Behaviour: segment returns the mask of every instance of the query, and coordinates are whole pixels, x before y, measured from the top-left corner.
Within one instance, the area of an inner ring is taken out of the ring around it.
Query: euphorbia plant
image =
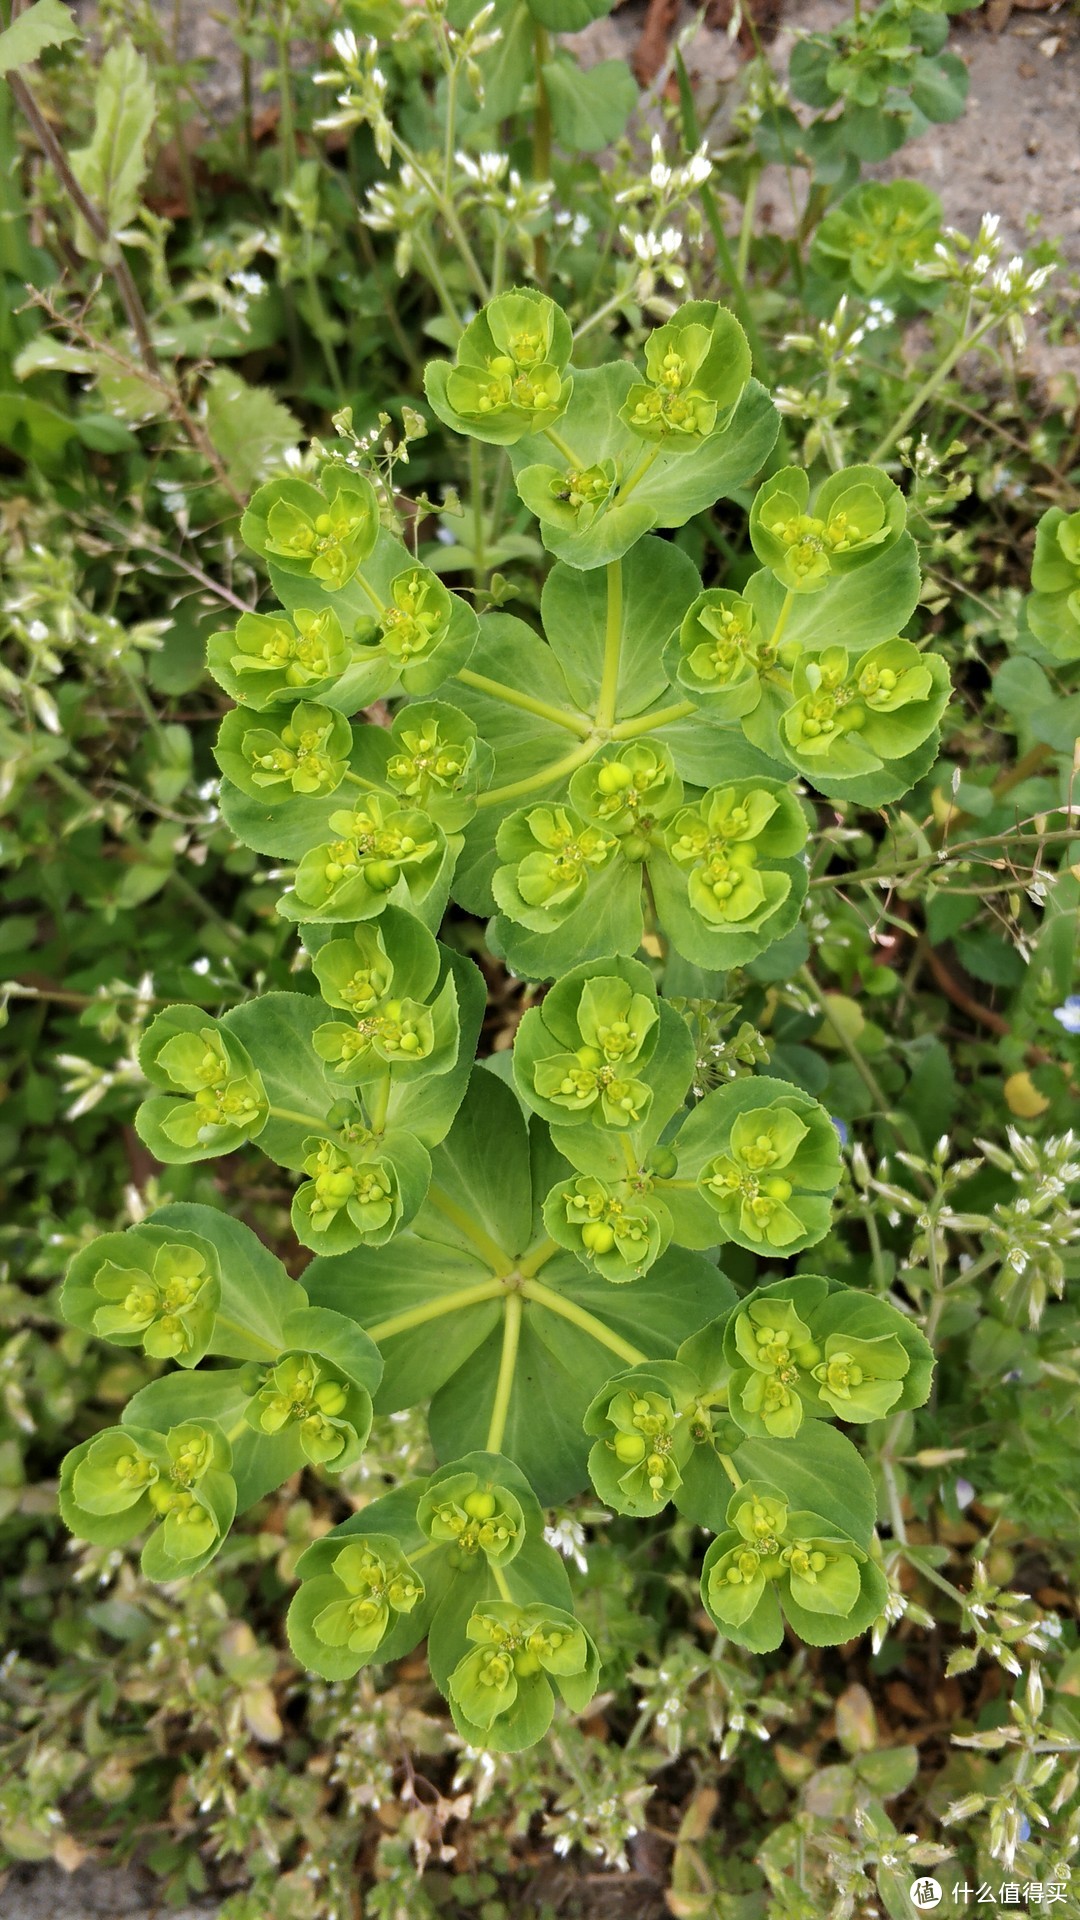
[[[288,1628],[298,1658],[333,1679],[427,1641],[432,1673],[471,1744],[515,1749],[542,1736],[558,1700],[584,1708],[599,1672],[560,1558],[544,1540],[544,1507],[593,1486],[610,1508],[646,1519],[673,1505],[717,1537],[705,1560],[702,1599],[721,1633],[761,1649],[790,1627],[816,1643],[847,1640],[882,1611],[872,1482],[854,1442],[836,1429],[921,1403],[931,1377],[928,1346],[900,1307],[804,1271],[775,1273],[825,1238],[840,1174],[840,1139],[826,1111],[800,1086],[750,1072],[702,1096],[694,1087],[697,1049],[674,994],[752,961],[797,925],[818,793],[875,805],[897,798],[933,763],[949,682],[941,659],[903,634],[918,602],[919,574],[901,495],[886,474],[864,467],[813,483],[800,468],[775,471],[755,495],[748,532],[761,566],[738,589],[709,586],[665,531],[744,489],[770,454],[778,425],[736,320],[711,302],[690,302],[650,337],[643,369],[621,360],[578,373],[566,316],[528,288],[492,300],[427,377],[430,403],[449,429],[507,448],[519,491],[552,554],[536,625],[496,609],[478,616],[400,540],[393,507],[345,455],[256,493],[243,525],[282,605],[210,641],[210,668],[237,702],[219,733],[222,812],[239,839],[285,869],[278,912],[299,927],[298,991],[266,993],[221,1016],[170,1006],[146,1032],[140,1133],[161,1161],[198,1161],[254,1141],[296,1180],[292,1224],[313,1257],[298,1283],[245,1226],[208,1206],[177,1204],[79,1253],[64,1294],[74,1324],[175,1365],[136,1394],[116,1428],[76,1448],[62,1477],[61,1510],[76,1533],[112,1546],[149,1527],[144,1570],[162,1580],[208,1564],[240,1513],[305,1465],[340,1474],[359,1458],[375,1411],[426,1405],[437,1470],[382,1495],[304,1553]],[[520,1022],[512,1054],[475,1063],[485,988],[476,966],[436,938],[449,902],[487,918],[490,951],[546,990]],[[725,1244],[763,1261],[761,1284],[743,1297],[721,1270]],[[377,696],[393,703],[390,724],[361,710]]]

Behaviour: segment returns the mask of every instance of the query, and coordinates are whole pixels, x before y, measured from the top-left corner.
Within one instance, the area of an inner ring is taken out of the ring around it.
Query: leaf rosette
[[[566,373],[572,350],[571,330],[565,315],[555,303],[534,289],[519,288],[495,297],[466,327],[458,344],[455,363],[431,362],[425,372],[425,395],[439,419],[455,430],[495,445],[507,445],[553,424],[565,410],[572,390],[572,378]]]
[[[819,1513],[792,1509],[776,1488],[766,1483],[748,1481],[733,1494],[727,1510],[728,1526],[712,1543],[704,1559],[700,1593],[707,1610],[722,1634],[758,1651],[770,1651],[781,1644],[784,1618],[812,1645],[837,1645],[863,1631],[879,1615],[887,1596],[886,1581],[861,1548]]]
[[[183,1367],[194,1367],[209,1349],[221,1295],[221,1274],[217,1248],[197,1234],[143,1224],[120,1233],[101,1235],[77,1254],[68,1271],[61,1294],[61,1309],[68,1322],[122,1347],[140,1346],[150,1358],[175,1361]]]
[[[117,1547],[149,1527],[153,1528],[142,1550],[141,1565],[145,1577],[162,1582],[197,1572],[211,1560],[224,1542],[236,1510],[236,1489],[230,1474],[231,1452],[226,1438],[216,1426],[189,1422],[163,1433],[127,1424],[108,1430],[76,1447],[62,1463],[59,1497],[60,1514],[71,1532],[100,1546]]]
[[[820,486],[810,509],[810,482],[804,468],[785,468],[769,477],[755,495],[748,524],[754,552],[790,592],[801,593],[821,591],[832,577],[855,570],[884,553],[902,536],[906,526],[906,505],[898,487],[880,470],[873,467],[855,467],[832,474]]]
[[[322,475],[321,487],[293,477],[274,480],[255,492],[241,522],[241,537],[251,549],[274,563],[280,571],[313,579],[332,591],[347,585],[374,546],[379,529],[378,505],[374,489],[367,478],[343,468],[329,467]]]
[[[541,1739],[552,1718],[556,1692],[574,1711],[581,1712],[595,1693],[599,1675],[599,1656],[589,1635],[570,1613],[538,1603],[527,1606],[492,1600],[475,1609],[464,1631],[474,1648],[461,1659],[449,1677],[448,1695],[456,1727],[472,1746],[515,1752]]]

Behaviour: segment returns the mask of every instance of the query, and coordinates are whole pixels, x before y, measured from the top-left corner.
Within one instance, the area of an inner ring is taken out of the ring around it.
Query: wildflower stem
[[[770,637],[769,645],[770,649],[776,648],[779,644],[794,604],[795,598],[794,590],[788,588],[779,614]]]
[[[622,642],[623,604],[623,583],[621,558],[606,565],[606,580],[607,598],[603,666],[595,724],[601,729],[610,728],[613,723],[617,704]]]
[[[616,1354],[630,1365],[643,1364],[650,1356],[623,1339],[598,1318],[537,1280],[529,1279],[522,1282],[520,1292],[523,1297],[543,1306],[588,1334],[601,1345]]]
[[[723,1452],[717,1451],[717,1458],[736,1491],[742,1487],[743,1481],[729,1455]]]
[[[497,1298],[504,1292],[502,1281],[494,1277],[466,1288],[460,1289],[376,1323],[366,1329],[370,1338],[377,1343],[426,1324],[433,1320]]]
[[[272,1106],[268,1107],[268,1117],[303,1126],[310,1133],[333,1141],[336,1137],[333,1130],[310,1115],[287,1107]]]
[[[583,739],[591,733],[593,723],[584,717],[536,698],[518,689],[467,668],[460,668],[454,677],[461,683],[513,707],[532,713],[561,727]]]
[[[433,1182],[428,1189],[428,1202],[440,1213],[471,1243],[500,1278],[508,1276],[513,1269],[513,1263],[506,1254],[464,1208],[451,1198],[443,1189]]]
[[[573,470],[580,466],[577,457],[562,436],[553,427],[548,427],[543,430],[545,436],[568,463]]]
[[[542,790],[564,776],[571,773],[590,759],[594,750],[592,742],[586,741],[563,758],[534,774],[497,788],[490,789],[479,796],[477,803],[478,809],[485,809]]]
[[[485,582],[486,562],[483,493],[483,477],[481,444],[474,436],[469,439],[469,468],[473,534],[473,583],[477,593],[483,589]]]
[[[486,1452],[495,1453],[501,1452],[515,1375],[523,1312],[523,1303],[520,1293],[512,1292],[507,1295],[504,1313],[503,1339],[498,1376],[486,1440]]]
[[[695,703],[689,700],[684,700],[667,707],[656,710],[634,719],[616,723],[610,730],[612,739],[623,740],[654,731],[688,716],[696,710]]]
[[[939,363],[889,430],[869,456],[869,465],[879,464],[904,435],[922,409],[936,394],[964,353],[972,349],[995,326],[995,316],[991,314],[969,333],[968,328],[972,304],[969,297],[963,320],[954,345]]]

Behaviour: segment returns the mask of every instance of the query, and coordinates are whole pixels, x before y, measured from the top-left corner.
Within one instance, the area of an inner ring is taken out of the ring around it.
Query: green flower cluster
[[[288,1354],[267,1370],[250,1369],[246,1381],[253,1393],[244,1415],[248,1425],[260,1434],[274,1435],[295,1427],[305,1460],[340,1473],[360,1458],[370,1432],[372,1407],[368,1390],[318,1353]]]
[[[287,574],[305,577],[334,591],[345,587],[375,545],[379,524],[378,503],[370,481],[344,468],[332,468],[324,475],[322,488],[298,479],[279,480],[259,490],[253,497],[240,525],[244,541]]]
[[[683,1475],[695,1447],[695,1421],[700,1431],[712,1433],[707,1414],[702,1409],[694,1375],[676,1362],[658,1363],[619,1375],[594,1399],[584,1418],[585,1432],[597,1436],[589,1456],[589,1473],[599,1497],[622,1513],[638,1517],[653,1516],[677,1495],[683,1484]]]
[[[522,287],[496,297],[470,322],[459,339],[454,367],[438,361],[427,368],[425,388],[430,404],[445,424],[495,444],[507,445],[551,425],[565,410],[574,384],[567,373],[572,347],[570,326],[559,306],[538,291]]]
[[[143,1572],[151,1579],[167,1580],[198,1571],[219,1551],[236,1511],[236,1489],[230,1474],[231,1454],[228,1442],[216,1425],[190,1422],[163,1433],[132,1425],[110,1429],[74,1449],[63,1462],[59,1499],[62,1515],[73,1532],[101,1546],[115,1547],[152,1526],[142,1557]]]
[[[918,1405],[923,1386],[924,1345],[896,1309],[869,1297],[858,1312],[822,1278],[801,1276],[755,1291],[732,1315],[725,1334],[725,1353],[731,1369],[729,1405],[732,1418],[749,1433],[789,1439],[799,1432],[805,1419],[837,1417],[851,1423],[871,1422],[906,1404],[914,1392]]]
[[[754,1251],[793,1251],[827,1231],[831,1197],[840,1175],[839,1144],[834,1126],[817,1103],[794,1090],[765,1106],[740,1111],[733,1118],[724,1150],[708,1160],[698,1176],[699,1191],[715,1211],[727,1238]]]
[[[457,1730],[474,1746],[488,1746],[498,1724],[498,1746],[505,1752],[534,1744],[550,1725],[556,1692],[575,1712],[584,1709],[595,1691],[600,1661],[590,1637],[570,1613],[538,1603],[521,1606],[512,1602],[488,1601],[475,1609],[464,1631],[475,1649],[462,1657],[449,1677],[448,1696]]]
[[[906,506],[897,486],[876,467],[855,467],[830,475],[817,491],[811,511],[809,478],[803,468],[785,468],[769,477],[755,495],[748,524],[754,552],[788,590],[798,593],[822,591],[832,578],[856,570],[890,549],[906,528]]]
[[[343,676],[354,654],[335,611],[329,605],[320,609],[297,607],[289,615],[244,613],[233,631],[213,633],[208,642],[207,657],[209,669],[225,691],[251,708],[262,710],[296,697],[317,698]]]
[[[215,756],[223,773],[242,791],[258,798],[267,794],[328,795],[336,791],[346,777],[353,738],[351,725],[344,715],[308,699],[287,714],[267,716],[261,726],[250,726],[248,710],[237,706],[223,720],[215,746]]]
[[[319,1641],[328,1648],[366,1657],[374,1656],[402,1617],[410,1615],[424,1599],[425,1585],[392,1537],[376,1534],[366,1534],[349,1542],[335,1555],[328,1573],[309,1584],[308,1601],[314,1605],[313,1629]]]
[[[652,1055],[659,1035],[656,991],[647,970],[635,962],[611,962],[612,972],[601,971],[598,962],[571,971],[552,988],[540,1008],[530,1009],[519,1027],[514,1050],[515,1073],[526,1099],[539,1101],[539,1110],[568,1124],[589,1118],[597,1125],[624,1128],[641,1123],[648,1112],[653,1091],[640,1076]]]
[[[424,811],[404,808],[375,794],[365,797],[354,809],[330,814],[329,827],[339,838],[306,851],[298,864],[294,884],[299,919],[353,921],[364,920],[380,913],[395,888],[407,896],[424,893],[430,885],[446,849],[442,832]]]
[[[449,1549],[448,1563],[457,1568],[480,1555],[492,1566],[504,1566],[518,1554],[525,1540],[525,1517],[520,1500],[511,1488],[473,1470],[457,1471],[452,1466],[433,1475],[417,1506],[417,1525],[428,1539]]]
[[[441,973],[438,944],[411,915],[389,906],[377,922],[363,922],[353,927],[351,938],[331,939],[315,953],[313,964],[324,1001],[351,1014],[350,1022],[334,1021],[318,1026],[311,1037],[314,1051],[330,1068],[333,1079],[351,1086],[384,1074],[387,1069],[426,1069],[435,1064],[435,1054],[457,1051],[456,990],[449,979],[433,1005],[431,998]]]
[[[382,1244],[391,1237],[402,1220],[403,1202],[397,1168],[375,1133],[359,1126],[350,1129],[353,1137],[340,1143],[313,1135],[305,1142],[306,1152],[302,1168],[310,1178],[298,1188],[293,1204],[294,1218],[321,1242],[335,1227],[344,1227],[344,1236],[349,1244]],[[334,1250],[347,1250],[344,1244]]]
[[[781,736],[786,756],[812,779],[818,771],[840,780],[871,773],[915,750],[932,733],[950,696],[948,670],[940,656],[921,653],[911,642],[895,638],[855,658],[840,645],[816,654],[804,653],[796,660],[792,680],[793,702],[782,715]]]
[[[228,1151],[259,1134],[267,1121],[268,1105],[264,1085],[245,1048],[220,1020],[215,1020],[193,1008],[176,1007],[159,1015],[148,1030],[140,1050],[140,1061],[152,1084],[180,1097],[159,1096],[148,1103],[178,1159],[191,1159]]]
[[[62,1297],[63,1314],[72,1324],[123,1347],[140,1346],[150,1358],[175,1361],[184,1368],[195,1367],[209,1348],[221,1295],[221,1274],[217,1250],[211,1242],[193,1233],[142,1225],[121,1233],[98,1236],[76,1256],[65,1279]]]
[[[727,1512],[728,1526],[710,1545],[703,1567],[701,1591],[705,1607],[722,1633],[737,1630],[739,1639],[762,1651],[779,1645],[783,1635],[782,1613],[812,1642],[828,1644],[861,1631],[884,1603],[886,1589],[883,1575],[868,1564],[866,1552],[817,1512],[794,1510],[776,1488],[762,1482],[747,1482],[733,1494]],[[847,1623],[842,1635],[838,1630],[840,1621]]]
[[[452,597],[437,576],[425,567],[414,564],[395,576],[390,583],[388,601],[377,616],[359,618],[354,629],[354,638],[360,646],[378,646],[402,667],[422,656],[434,652],[449,631],[453,607]]]
[[[791,874],[773,863],[798,854],[805,842],[808,827],[791,791],[777,783],[750,779],[709,790],[697,804],[677,812],[665,835],[671,861],[684,881],[690,910],[708,927],[753,931],[764,926],[787,900],[792,887]]]
[[[567,1246],[606,1279],[617,1284],[628,1282],[651,1267],[670,1242],[673,1226],[666,1207],[638,1181],[613,1183],[585,1174],[568,1186],[554,1191],[545,1203],[544,1220],[554,1239]]]
[[[750,357],[744,333],[729,313],[709,302],[685,304],[673,320],[652,332],[645,344],[646,379],[631,386],[619,416],[632,433],[669,451],[692,450],[704,441],[732,410],[743,391],[750,373]]]
[[[889,182],[866,181],[855,187],[826,215],[815,235],[811,258],[817,269],[831,278],[851,282],[868,298],[926,297],[927,283],[923,270],[933,258],[935,245],[940,236],[941,203],[935,194],[916,180],[898,180]]]

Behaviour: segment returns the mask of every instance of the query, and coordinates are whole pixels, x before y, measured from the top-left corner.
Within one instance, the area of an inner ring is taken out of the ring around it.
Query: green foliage
[[[0,1863],[147,1835],[169,1901],[228,1891],[223,1920],[507,1914],[536,1897],[537,1834],[622,1866],[644,1822],[671,1833],[670,1907],[779,1920],[876,1905],[901,1919],[916,1872],[959,1854],[968,1878],[1052,1882],[1071,1844],[1074,1660],[1054,1634],[1079,1535],[1069,1447],[1075,1411],[1075,1154],[1077,846],[1069,790],[1077,705],[1069,610],[1075,447],[1067,394],[1026,410],[997,387],[953,413],[964,356],[1019,330],[1050,264],[1000,267],[993,223],[957,237],[915,182],[857,185],[859,161],[955,110],[963,86],[936,6],[889,3],[795,54],[794,87],[818,99],[796,122],[777,77],[751,61],[708,148],[679,52],[644,161],[629,142],[585,170],[577,156],[639,129],[627,66],[582,67],[546,34],[581,28],[602,6],[352,7],[329,43],[318,9],[240,10],[246,70],[270,56],[281,121],[195,132],[201,78],[148,8],[106,8],[101,83],[46,4],[22,11],[0,48],[47,24],[45,65],[25,79],[98,198],[108,243],[85,231],[62,171],[20,160],[2,104],[0,435],[5,447],[2,837],[7,1048],[0,1162],[13,1281],[0,1283],[0,1598],[11,1649],[0,1680]],[[804,218],[787,241],[753,220],[765,160],[805,176]],[[1026,611],[1016,557],[1047,505]],[[886,1734],[870,1703],[900,1661],[916,1698],[891,1686]]]

